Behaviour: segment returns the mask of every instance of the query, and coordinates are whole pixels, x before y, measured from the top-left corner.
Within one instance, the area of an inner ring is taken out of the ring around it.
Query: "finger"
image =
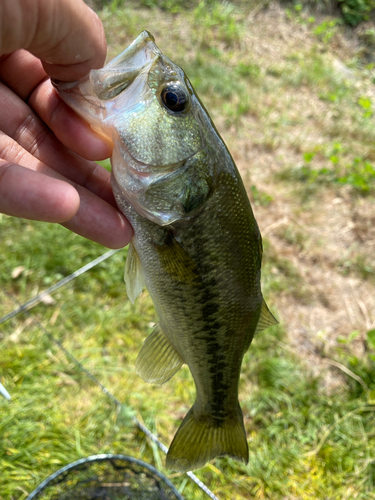
[[[133,236],[133,231],[132,227],[125,217],[118,211],[110,205],[106,203],[101,199],[79,186],[75,186],[80,196],[80,208],[75,216],[69,221],[63,224],[68,229],[84,237],[110,248],[121,248],[127,245],[131,240]]]
[[[53,167],[53,169],[76,183],[85,187],[116,207],[110,184],[110,174],[102,167],[93,162],[87,161],[61,145],[54,135],[30,108],[27,104],[20,99],[8,88],[0,83],[0,101],[2,105],[0,116],[0,130],[15,141],[33,156],[46,165]],[[82,129],[77,138],[78,143],[86,140]],[[88,142],[89,148],[92,143]]]
[[[48,178],[57,179],[69,184],[74,187],[79,196],[79,208],[75,215],[68,221],[64,225],[64,226],[80,235],[99,243],[110,248],[120,248],[128,244],[133,235],[132,227],[125,217],[115,208],[91,192],[67,179],[35,158],[29,153],[22,149],[20,145],[4,134],[0,132],[0,156],[3,157],[3,164],[16,164],[26,168],[24,170],[31,170],[33,175],[37,173],[43,178],[43,182],[49,182]],[[23,215],[18,215],[27,218],[35,218],[22,211]],[[43,199],[46,193],[39,191]],[[12,215],[17,215],[13,204],[13,211]],[[0,200],[2,193],[0,192]]]
[[[29,100],[29,104],[37,113],[40,117],[54,132],[57,138],[67,147],[86,159],[97,160],[102,160],[111,156],[113,146],[109,139],[94,132],[88,123],[80,117],[64,103],[52,86],[51,81],[47,80],[40,84],[32,94]]]
[[[102,66],[105,60],[106,46],[103,26],[97,15],[81,0],[29,0],[2,0],[1,5],[0,54],[8,54],[24,47],[43,61],[44,68],[48,74],[55,78],[67,81],[76,80],[84,76],[93,68],[98,68]]]
[[[28,100],[28,103],[61,141],[67,147],[86,159],[97,160],[108,158],[112,151],[112,144],[106,139],[94,132],[88,124],[71,110],[60,98],[48,79],[39,59],[24,50],[19,50],[0,62],[0,80],[24,101]],[[29,76],[25,79],[25,74]]]
[[[42,65],[41,61],[26,50],[20,49],[5,57],[0,62],[0,78],[3,83],[14,91],[22,100],[26,101],[38,85],[48,77]],[[26,74],[28,78],[24,78]]]
[[[25,168],[16,164],[9,163],[5,160],[0,160],[0,212],[8,215],[47,222],[65,222],[73,218],[79,209],[80,201],[78,193],[74,187],[62,181]]]

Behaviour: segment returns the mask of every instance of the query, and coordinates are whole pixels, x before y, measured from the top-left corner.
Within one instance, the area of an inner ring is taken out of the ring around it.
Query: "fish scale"
[[[153,301],[159,320],[150,336],[146,339],[136,361],[136,372],[148,382],[162,384],[174,375],[185,362],[189,366],[196,388],[196,400],[179,427],[168,452],[166,466],[175,470],[186,471],[198,468],[217,456],[227,455],[244,462],[248,462],[248,449],[242,413],[238,400],[238,388],[242,359],[256,333],[276,323],[262,296],[260,283],[262,252],[261,236],[240,176],[231,156],[185,74],[181,69],[160,52],[151,34],[145,31],[121,54],[101,70],[93,70],[88,77],[75,85],[55,82],[61,97],[97,130],[113,139],[114,149],[112,159],[112,186],[117,205],[133,225],[134,235],[127,255],[125,278],[128,296],[134,302],[145,285]]]

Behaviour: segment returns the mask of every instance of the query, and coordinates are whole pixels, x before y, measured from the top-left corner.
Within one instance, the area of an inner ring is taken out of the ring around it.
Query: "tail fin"
[[[237,411],[233,416],[222,421],[208,415],[196,414],[195,407],[195,403],[185,417],[173,440],[167,455],[166,466],[169,469],[185,472],[203,467],[206,463],[217,456],[226,455],[246,463],[248,462],[248,448],[242,413],[239,403]]]

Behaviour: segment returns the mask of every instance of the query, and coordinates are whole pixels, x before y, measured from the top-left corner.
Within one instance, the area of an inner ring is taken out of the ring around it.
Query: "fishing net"
[[[62,468],[47,479],[35,490],[29,496],[27,500],[165,500],[184,500],[169,480],[154,467],[140,460],[124,455],[99,455],[79,460]]]

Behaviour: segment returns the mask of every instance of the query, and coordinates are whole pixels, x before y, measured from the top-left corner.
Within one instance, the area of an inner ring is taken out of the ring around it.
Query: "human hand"
[[[28,219],[62,223],[68,229],[111,248],[118,248],[126,245],[132,237],[132,228],[123,215],[117,210],[110,184],[110,173],[93,161],[107,158],[111,155],[112,144],[97,134],[61,100],[47,76],[66,81],[74,81],[86,75],[91,69],[102,67],[106,53],[106,45],[103,27],[95,13],[79,0],[0,0],[0,179],[0,213]]]

